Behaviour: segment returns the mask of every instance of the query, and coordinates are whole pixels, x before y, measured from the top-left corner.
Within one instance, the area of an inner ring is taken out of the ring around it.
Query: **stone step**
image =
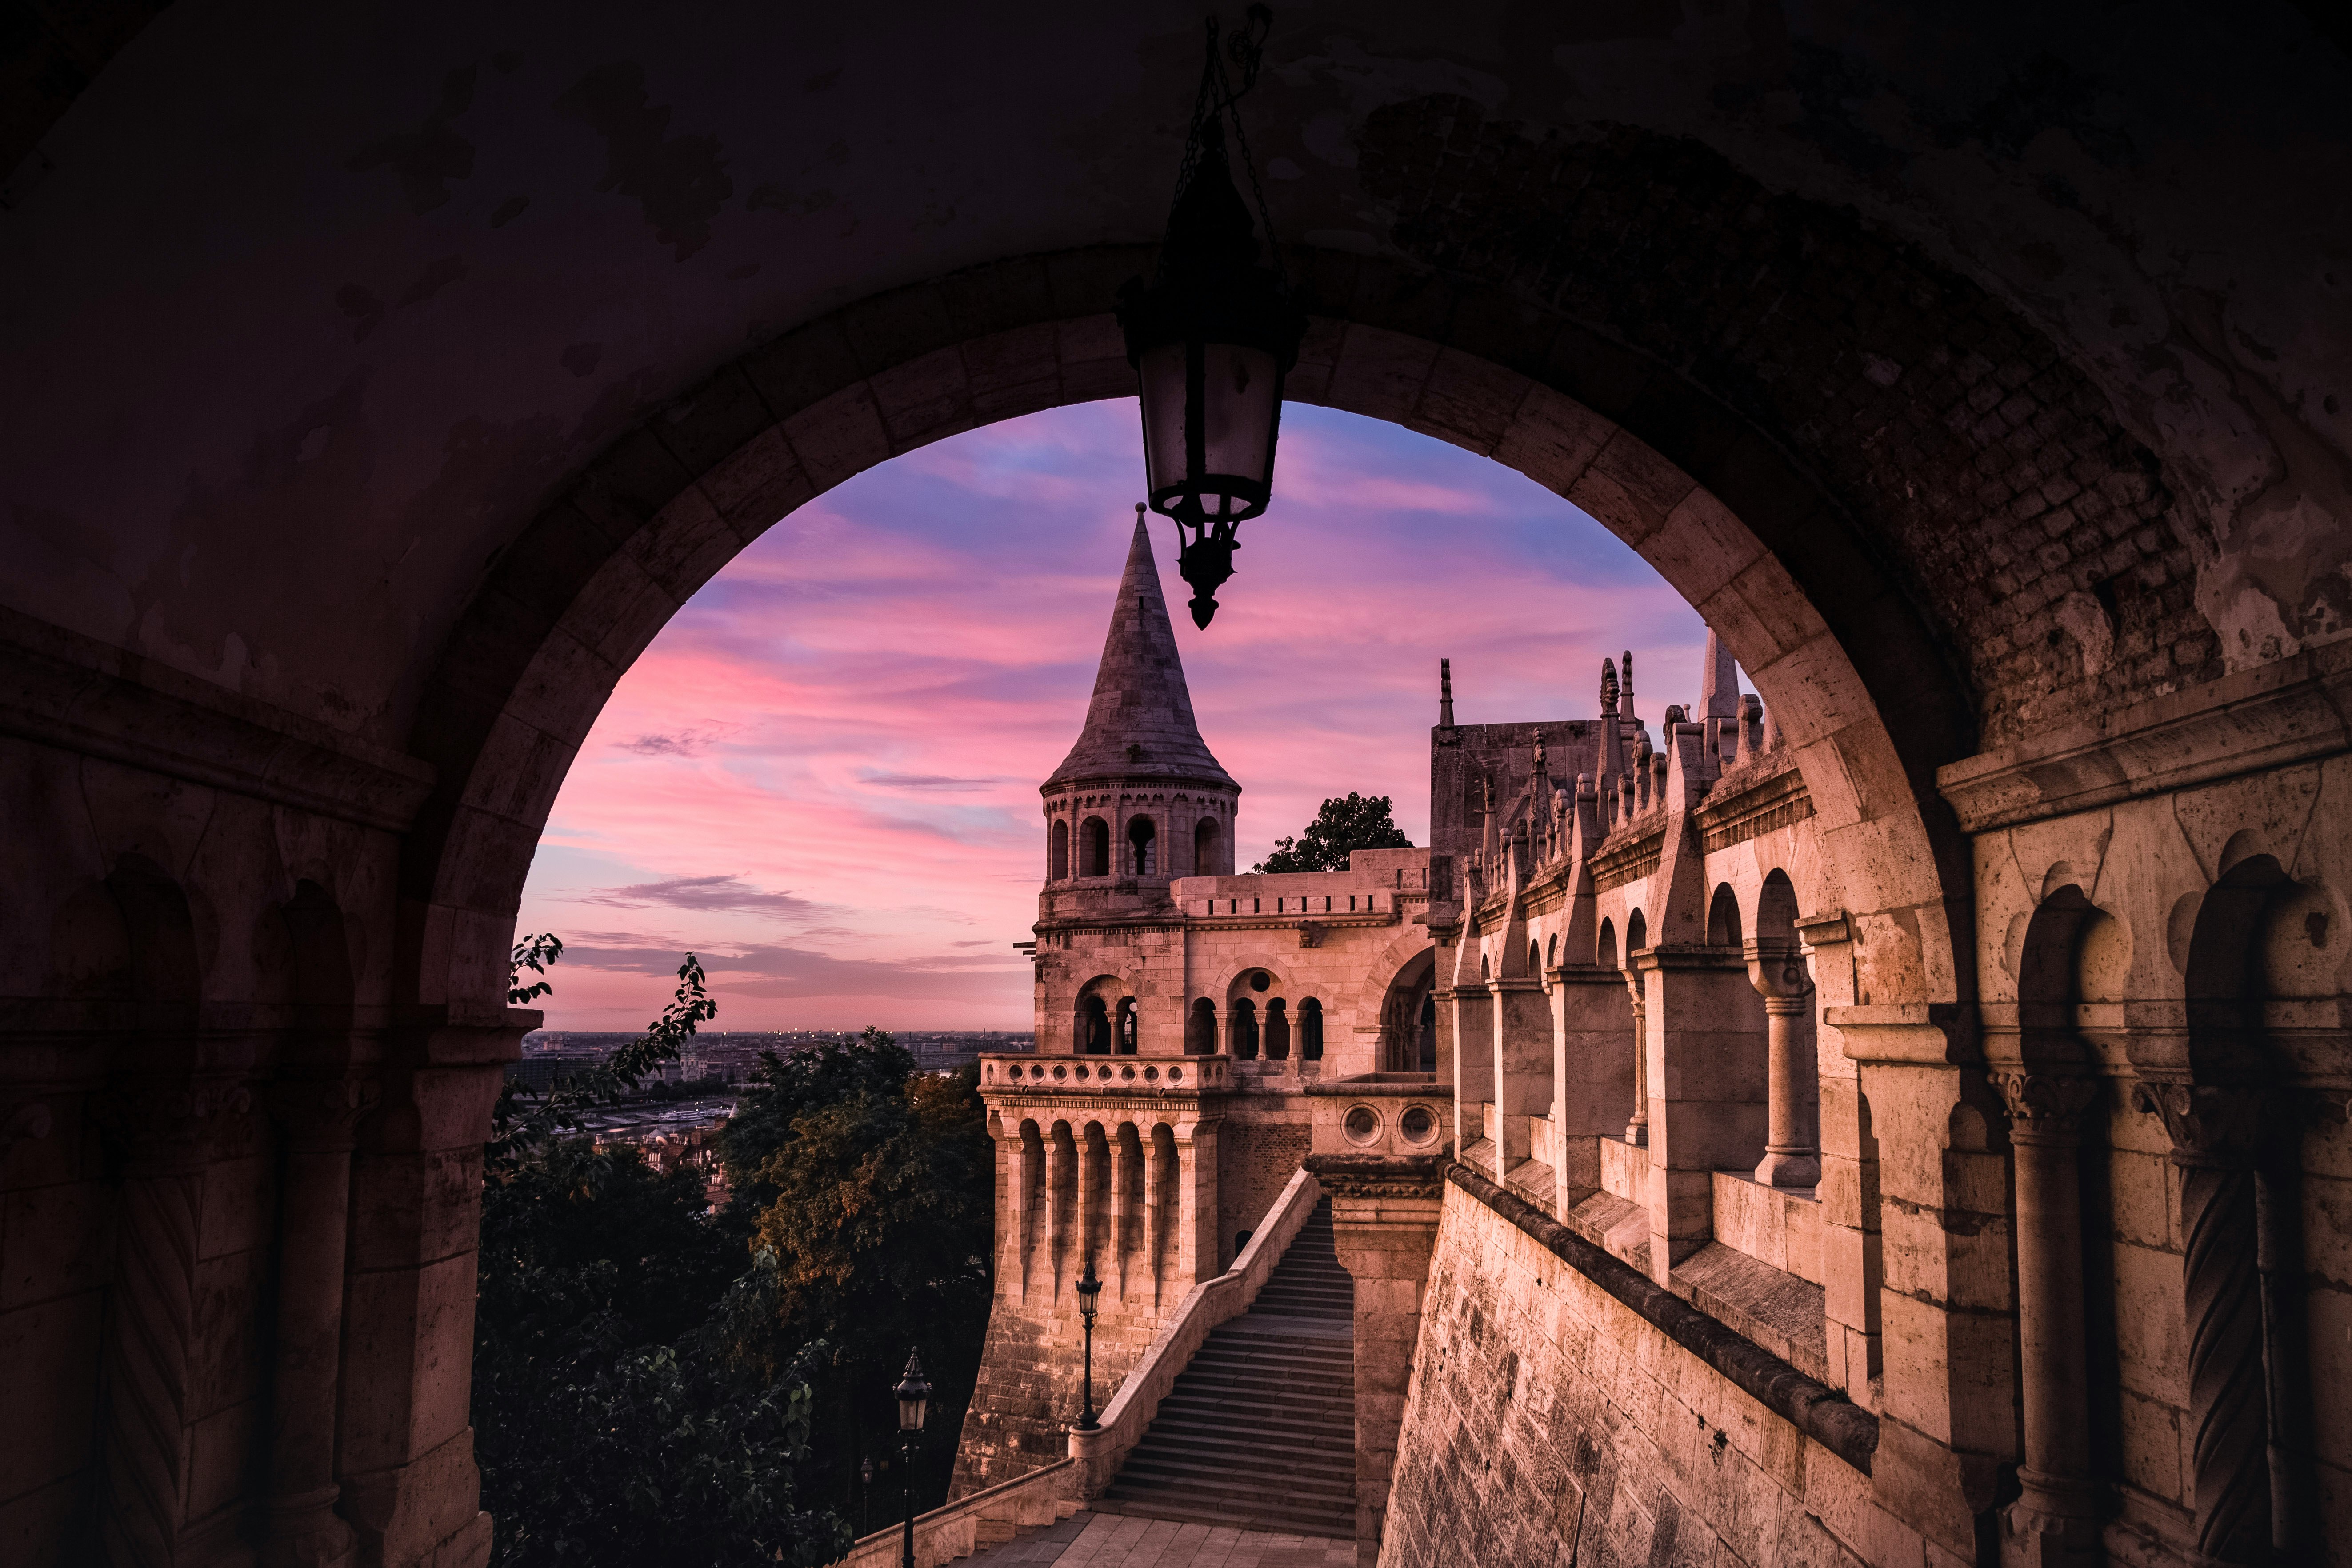
[[[1097,1508],[1157,1518],[1348,1539],[1355,1532],[1353,1281],[1335,1258],[1328,1198],[1302,1227],[1246,1312],[1212,1332],[1185,1367]]]

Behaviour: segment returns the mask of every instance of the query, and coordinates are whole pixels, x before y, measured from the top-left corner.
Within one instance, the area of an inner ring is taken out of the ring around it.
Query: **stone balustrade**
[[[982,1056],[982,1091],[1157,1094],[1218,1092],[1234,1088],[1231,1056],[1150,1055],[1040,1058],[1033,1053]]]

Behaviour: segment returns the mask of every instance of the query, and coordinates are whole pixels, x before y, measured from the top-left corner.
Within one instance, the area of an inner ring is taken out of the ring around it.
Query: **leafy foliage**
[[[831,1563],[848,1544],[845,1522],[798,1504],[815,1407],[811,1377],[830,1368],[828,1346],[785,1351],[775,1336],[778,1273],[772,1255],[758,1254],[745,1271],[746,1227],[730,1216],[709,1216],[700,1178],[688,1171],[656,1173],[635,1149],[602,1150],[573,1133],[580,1110],[625,1094],[716,1012],[690,953],[669,1008],[601,1069],[532,1104],[503,1095],[485,1179],[474,1375],[476,1447],[501,1568],[608,1562],[719,1565]]]
[[[563,946],[562,940],[551,933],[541,932],[527,936],[514,945],[510,954],[510,982],[507,996],[508,1005],[524,1005],[552,992],[552,983],[544,978],[546,969],[560,958]],[[524,984],[520,976],[524,969],[543,977],[535,983]]]
[[[507,1079],[493,1110],[492,1138],[486,1151],[487,1166],[492,1174],[512,1168],[562,1132],[578,1132],[583,1110],[620,1100],[638,1091],[645,1079],[664,1064],[677,1060],[700,1024],[716,1016],[717,1005],[708,994],[705,973],[690,951],[677,972],[678,983],[672,999],[641,1038],[623,1046],[601,1065],[578,1072],[542,1096]],[[552,944],[543,958],[551,964],[562,949],[559,940],[542,935],[529,941]],[[551,983],[542,981],[529,990],[534,996],[551,991]],[[509,1001],[522,989],[510,984]]]
[[[1279,873],[1341,870],[1348,868],[1349,852],[1357,849],[1412,847],[1411,841],[1392,822],[1391,796],[1364,796],[1351,791],[1347,796],[1326,798],[1317,816],[1298,838],[1281,837],[1267,858],[1251,868],[1255,873]]]
[[[813,1495],[852,1500],[859,1458],[887,1461],[896,1448],[895,1411],[889,1394],[911,1346],[919,1349],[934,1393],[915,1483],[919,1509],[942,1500],[958,1436],[974,1386],[992,1294],[993,1154],[973,1068],[950,1075],[922,1074],[887,1033],[869,1027],[858,1040],[829,1042],[783,1055],[767,1053],[722,1142],[738,1209],[776,1266],[777,1332],[783,1344],[821,1341],[829,1348],[825,1367],[814,1373],[822,1436],[805,1482]]]

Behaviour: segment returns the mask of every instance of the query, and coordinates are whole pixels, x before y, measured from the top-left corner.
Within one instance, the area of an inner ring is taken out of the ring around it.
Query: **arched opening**
[[[1298,1007],[1299,1056],[1302,1061],[1319,1062],[1323,1057],[1323,1009],[1318,998],[1309,997],[1300,1001]]]
[[[1188,1010],[1184,1047],[1187,1055],[1215,1055],[1218,1048],[1216,1015],[1213,1003],[1206,997],[1195,999]]]
[[[1152,818],[1139,815],[1130,820],[1127,834],[1128,850],[1126,874],[1138,877],[1153,877],[1158,875],[1158,855],[1156,827]]]
[[[1285,1000],[1278,996],[1266,1001],[1265,1012],[1264,1040],[1264,1056],[1267,1060],[1279,1061],[1289,1059],[1291,1045],[1291,1026]]]
[[[1237,1060],[1255,1060],[1259,1053],[1259,1032],[1255,1005],[1250,998],[1243,997],[1233,1002],[1229,1014],[1229,1028],[1231,1053]]]
[[[1219,824],[1214,818],[1203,817],[1196,826],[1193,836],[1193,869],[1195,875],[1206,876],[1223,874],[1221,854],[1222,835]]]
[[[1110,838],[1108,825],[1099,816],[1090,816],[1080,826],[1081,847],[1079,876],[1084,877],[1103,877],[1110,874]]]
[[[1101,994],[1088,994],[1081,999],[1077,1011],[1076,1036],[1076,1055],[1106,1055],[1111,1052],[1112,1030],[1107,1004]]]
[[[1379,1071],[1434,1071],[1434,1010],[1433,994],[1436,967],[1436,951],[1429,948],[1404,962],[1383,992],[1379,1017],[1380,1030],[1376,1064]],[[1318,1003],[1318,1033],[1321,1005]]]
[[[1546,967],[1556,965],[1559,963],[1559,936],[1555,932],[1549,940],[1546,948]]]
[[[1797,905],[1792,885],[1786,873],[1776,868],[1766,876],[1759,897],[1755,937],[1746,952],[1751,986],[1763,1001],[1767,1079],[1766,1148],[1756,1170],[1757,1180],[1777,1187],[1816,1188],[1822,1177],[1821,1083],[1815,1039],[1812,985],[1810,970],[1795,930]],[[1738,909],[1727,885],[1718,888],[1710,915],[1710,944],[1720,935],[1738,942]]]
[[[1627,914],[1624,953],[1629,961],[1636,952],[1647,947],[1646,924],[1643,911],[1637,908]]]
[[[1737,898],[1728,883],[1717,886],[1709,905],[1706,939],[1708,946],[1725,949],[1738,949],[1742,943],[1742,926]]]
[[[1414,1042],[1415,1049],[1415,1069],[1433,1076],[1439,1071],[1436,1005],[1433,992],[1423,994],[1416,1020]]]
[[[1615,930],[1611,919],[1603,918],[1600,923],[1596,952],[1596,964],[1600,967],[1612,969],[1619,967]]]
[[[1528,971],[1530,977],[1540,977],[1544,968],[1542,948],[1538,942],[1530,940],[1528,951]]]
[[[1056,881],[1066,879],[1069,874],[1069,827],[1066,821],[1055,820],[1049,830],[1049,879]]]
[[[1118,1005],[1115,1020],[1116,1054],[1133,1055],[1138,1052],[1139,1023],[1137,1001],[1131,997],[1122,997]]]

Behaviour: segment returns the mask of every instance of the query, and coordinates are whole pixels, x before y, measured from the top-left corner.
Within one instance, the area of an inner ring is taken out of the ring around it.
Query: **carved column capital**
[[[2079,1139],[2082,1115],[2097,1098],[2097,1085],[2094,1079],[2022,1068],[1993,1070],[1989,1076],[2001,1096],[2010,1117],[2012,1138],[2020,1142],[2076,1142]]]
[[[2137,1110],[2160,1117],[2173,1145],[2171,1159],[2179,1166],[2243,1170],[2252,1165],[2262,1146],[2266,1124],[2278,1109],[2275,1096],[2259,1089],[2238,1087],[2145,1081],[2133,1088],[2132,1101]]]
[[[1744,944],[1744,954],[1751,984],[1765,999],[1768,1012],[1793,1013],[1801,1010],[1814,986],[1801,947],[1794,944],[1765,943],[1752,941]]]
[[[269,1115],[291,1147],[306,1152],[351,1150],[356,1144],[356,1123],[377,1105],[382,1089],[374,1080],[339,1077],[296,1077],[278,1079],[265,1088],[263,1099]]]

